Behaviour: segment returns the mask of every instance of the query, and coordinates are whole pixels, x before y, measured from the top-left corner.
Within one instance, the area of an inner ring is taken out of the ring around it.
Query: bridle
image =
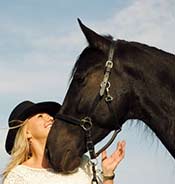
[[[106,93],[105,101],[107,104],[109,109],[112,114],[114,119],[116,119],[116,114],[115,114],[112,106],[111,103],[113,101],[113,97],[111,96],[109,92],[111,84],[110,83],[109,79],[111,71],[113,67],[113,59],[115,48],[115,41],[112,41],[109,51],[108,58],[105,65],[105,71],[104,75],[103,80],[100,85],[100,90],[91,106],[90,110],[84,118],[80,119],[78,119],[68,115],[58,113],[56,116],[57,119],[63,120],[63,121],[74,125],[79,126],[85,131],[86,143],[86,147],[89,152],[92,161],[92,159],[94,159],[99,156],[99,154],[111,145],[117,135],[121,130],[121,125],[118,126],[114,132],[111,138],[107,143],[107,144],[100,149],[96,154],[92,138],[92,134],[91,130],[93,125],[91,116],[99,102],[104,96]],[[96,178],[95,164],[93,161],[92,163],[93,176],[92,183],[98,183],[98,182]]]

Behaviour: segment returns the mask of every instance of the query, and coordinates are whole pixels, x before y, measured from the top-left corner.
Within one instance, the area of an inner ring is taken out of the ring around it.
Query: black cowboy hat
[[[8,120],[9,128],[9,129],[6,140],[5,146],[7,153],[11,154],[11,151],[13,147],[15,138],[18,130],[20,128],[20,124],[25,120],[30,117],[37,114],[38,113],[47,113],[52,116],[54,117],[59,110],[61,106],[59,103],[53,102],[46,102],[34,103],[30,101],[25,101],[17,105],[11,113]]]

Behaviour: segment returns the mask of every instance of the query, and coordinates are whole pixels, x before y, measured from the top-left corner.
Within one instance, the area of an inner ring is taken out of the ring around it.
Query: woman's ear
[[[32,137],[32,135],[30,131],[28,130],[26,130],[27,139],[31,139]]]

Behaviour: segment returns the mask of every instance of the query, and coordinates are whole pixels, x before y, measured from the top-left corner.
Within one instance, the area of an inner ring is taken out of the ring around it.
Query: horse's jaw
[[[62,172],[65,173],[71,173],[75,171],[80,165],[81,161],[81,157],[74,157],[71,151],[66,151],[68,152],[64,154],[66,155],[64,155],[62,160],[61,163]]]
[[[72,173],[76,171],[80,165],[81,161],[81,156],[77,155],[72,151],[68,149],[68,150],[65,151],[62,157],[57,156],[57,155],[56,153],[52,154],[51,153],[47,148],[47,153],[46,153],[47,155],[46,156],[49,162],[49,163],[54,170],[55,172],[62,173]],[[58,154],[59,156],[59,153]]]
[[[56,119],[52,126],[47,138],[46,145],[45,154],[48,161],[50,165],[55,171],[56,172],[68,173],[72,172],[80,166],[81,160],[82,157],[86,150],[85,145],[82,143],[84,142],[83,137],[84,139],[83,130],[81,130],[81,128],[77,129],[77,126],[72,126],[67,123],[61,122],[60,120]],[[83,139],[78,139],[80,137]]]

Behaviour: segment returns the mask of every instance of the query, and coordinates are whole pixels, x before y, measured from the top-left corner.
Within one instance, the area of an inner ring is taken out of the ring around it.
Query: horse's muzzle
[[[47,148],[46,154],[47,160],[48,158],[49,163],[54,170],[56,172],[63,173],[67,174],[65,173],[70,173],[75,172],[80,165],[81,161],[81,157],[80,157],[76,155],[70,150],[66,150],[64,154],[63,153],[63,157],[60,157],[58,156],[59,154],[49,152],[49,151]]]

